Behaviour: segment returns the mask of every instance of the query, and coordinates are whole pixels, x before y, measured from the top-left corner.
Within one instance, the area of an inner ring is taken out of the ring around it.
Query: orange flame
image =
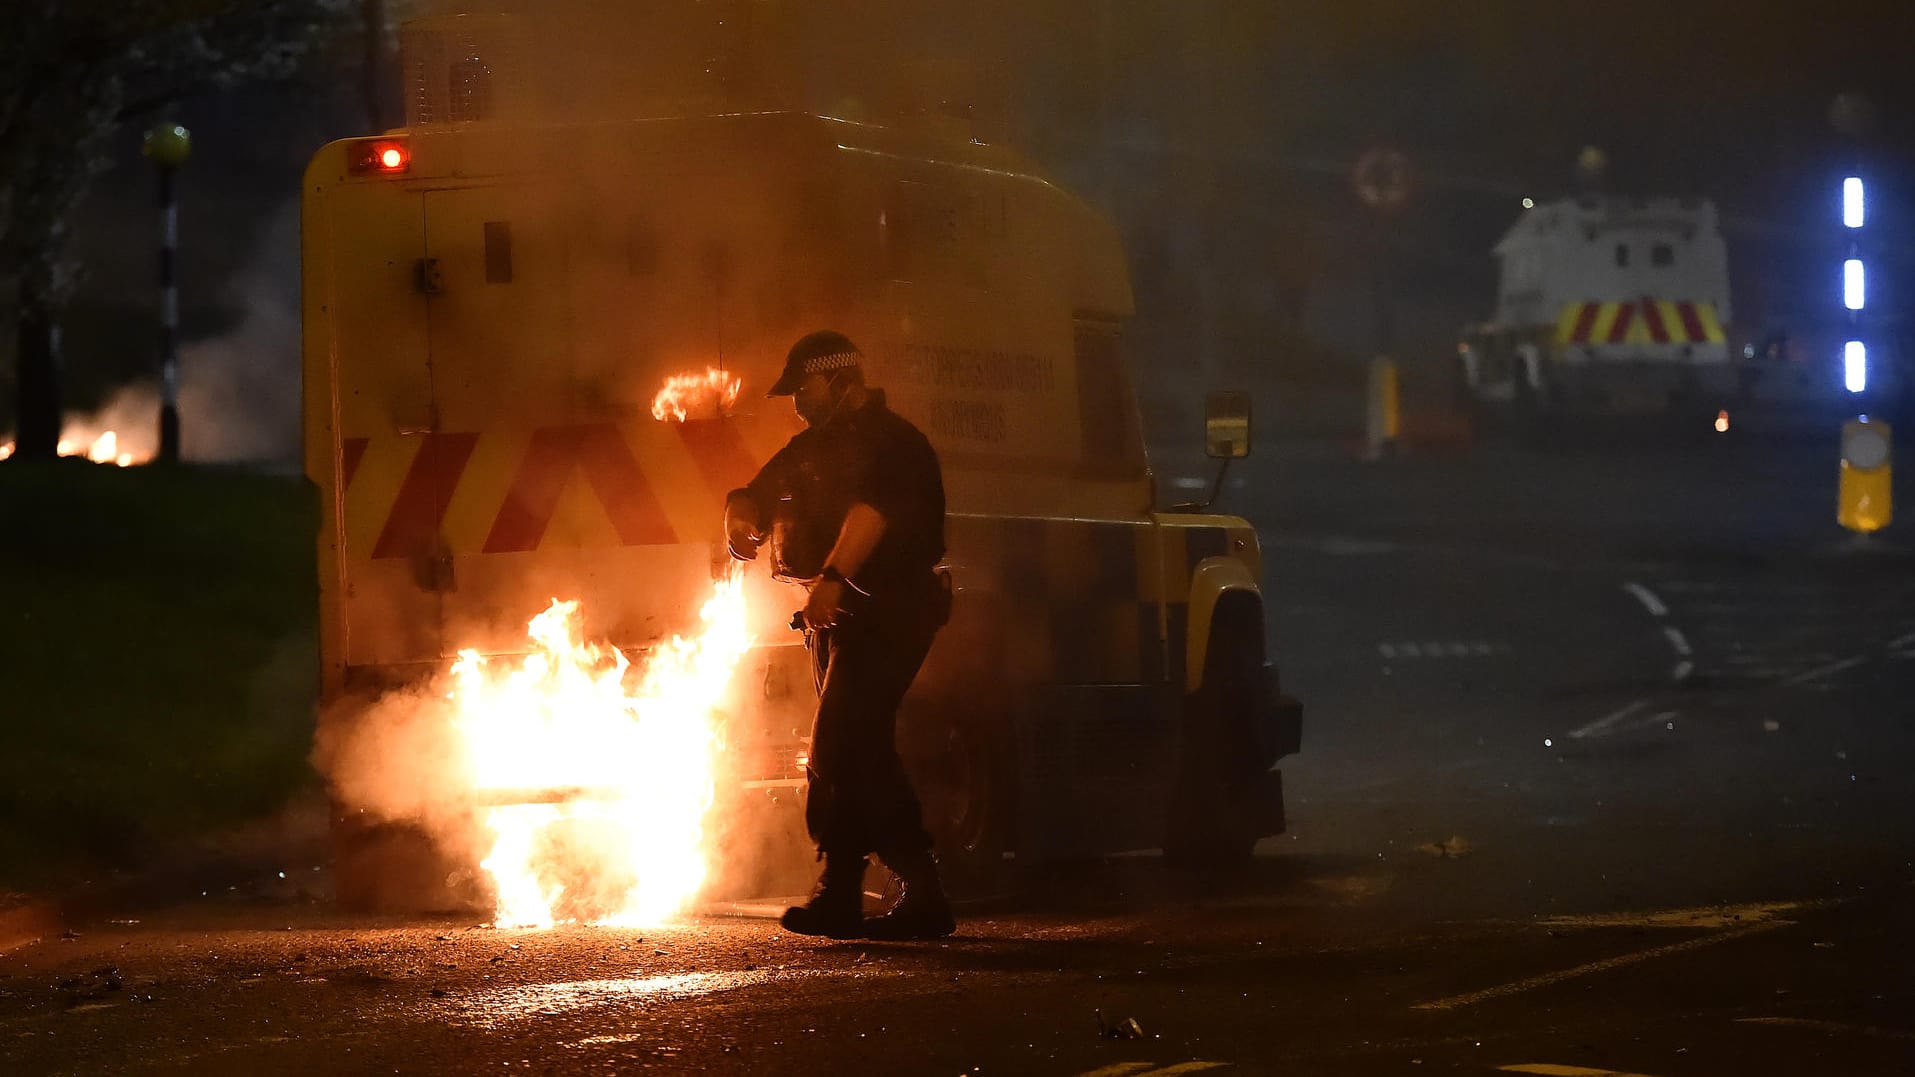
[[[492,845],[481,863],[496,887],[495,924],[545,928],[564,921],[639,927],[658,923],[683,910],[704,884],[709,868],[704,819],[713,800],[719,739],[715,711],[749,642],[742,585],[735,576],[721,582],[701,611],[697,635],[673,638],[652,652],[630,686],[631,662],[617,649],[580,642],[577,601],[557,601],[529,623],[535,650],[513,668],[495,668],[474,650],[462,651],[452,668],[455,723],[478,802],[514,801],[483,812]]]
[[[151,451],[136,452],[122,451],[118,432],[108,429],[95,436],[75,428],[73,421],[69,420],[68,428],[57,443],[56,454],[62,457],[83,457],[95,463],[126,467],[151,459]],[[0,462],[14,456],[17,447],[14,441],[0,442]]]
[[[656,420],[685,422],[693,410],[703,411],[708,405],[720,416],[735,405],[742,387],[742,379],[713,366],[703,374],[690,373],[670,376],[655,396],[651,411]]]

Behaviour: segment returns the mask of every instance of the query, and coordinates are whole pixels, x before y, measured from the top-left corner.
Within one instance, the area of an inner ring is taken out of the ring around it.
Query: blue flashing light
[[[1865,271],[1863,263],[1860,259],[1851,258],[1844,262],[1843,275],[1844,305],[1851,311],[1861,311],[1865,305]]]
[[[1865,345],[1860,341],[1852,341],[1846,343],[1844,350],[1844,381],[1846,389],[1853,394],[1863,393],[1867,386],[1867,353]]]
[[[1843,205],[1843,222],[1846,227],[1857,230],[1863,226],[1865,218],[1864,182],[1858,177],[1849,177],[1844,179],[1842,187]]]

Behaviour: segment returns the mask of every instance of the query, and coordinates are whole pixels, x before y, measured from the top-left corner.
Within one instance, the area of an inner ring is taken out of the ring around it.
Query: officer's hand
[[[813,587],[803,612],[804,621],[812,629],[833,627],[842,618],[845,584],[833,579],[822,579]]]
[[[728,549],[731,556],[738,561],[750,561],[755,560],[762,538],[753,527],[734,525],[728,527]]]
[[[741,561],[753,561],[764,538],[756,522],[746,507],[729,502],[726,508],[726,526],[728,549],[732,557]]]

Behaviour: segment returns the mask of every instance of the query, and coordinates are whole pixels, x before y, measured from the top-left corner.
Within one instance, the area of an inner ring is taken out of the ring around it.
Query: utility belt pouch
[[[954,584],[950,570],[942,565],[934,569],[933,606],[934,622],[941,627],[949,623],[952,613],[954,598]]]

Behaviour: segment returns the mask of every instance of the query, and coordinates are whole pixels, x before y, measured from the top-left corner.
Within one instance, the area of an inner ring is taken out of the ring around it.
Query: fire
[[[690,373],[670,376],[655,396],[651,410],[656,420],[685,422],[692,411],[703,411],[709,406],[715,413],[722,414],[735,405],[742,387],[742,379],[713,366],[703,374]]]
[[[95,436],[75,429],[70,421],[67,433],[63,433],[56,447],[56,454],[63,457],[83,457],[95,463],[127,467],[151,458],[151,452],[138,453],[121,450],[118,432],[108,429]],[[0,442],[0,462],[16,454],[15,441]]]
[[[1729,413],[1725,410],[1720,410],[1714,422],[1714,429],[1719,433],[1726,433],[1730,428],[1730,420]]]
[[[543,928],[567,921],[626,926],[653,925],[683,910],[706,880],[708,865],[704,820],[714,796],[719,738],[715,711],[749,642],[742,584],[736,576],[722,581],[702,609],[696,635],[673,638],[653,651],[637,671],[619,650],[580,641],[577,601],[556,601],[528,625],[535,650],[514,665],[493,664],[473,650],[462,651],[452,668],[454,722],[473,786],[491,845],[481,864],[497,888],[495,924]]]
[[[86,455],[89,460],[95,463],[110,463],[120,467],[130,466],[134,461],[133,453],[119,451],[118,434],[112,430],[107,430],[94,440]]]

